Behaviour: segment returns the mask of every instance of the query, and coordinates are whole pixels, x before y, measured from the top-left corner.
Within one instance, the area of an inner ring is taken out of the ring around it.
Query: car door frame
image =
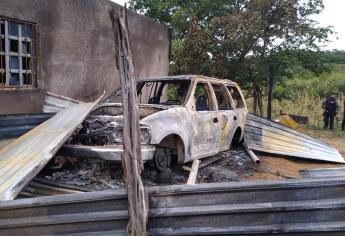
[[[237,125],[235,126],[240,127],[241,127],[243,134],[246,118],[248,111],[246,101],[241,90],[237,84],[225,84],[225,86],[233,103],[234,108],[236,116]],[[229,89],[229,87],[231,87],[236,88],[241,98],[243,105],[243,107],[239,108],[238,109],[235,103],[235,98],[233,98],[231,93]]]
[[[237,127],[237,118],[234,103],[227,87],[224,83],[211,82],[212,89],[213,95],[214,93],[215,101],[217,106],[219,119],[220,125],[219,123],[218,138],[218,142],[217,140],[218,146],[218,152],[225,151],[230,149],[231,142]],[[230,109],[228,110],[221,110],[220,111],[218,102],[215,91],[214,90],[212,84],[218,85],[222,87],[223,88],[226,95],[230,104]]]
[[[191,129],[191,160],[198,159],[209,156],[214,155],[218,153],[218,145],[219,122],[218,123],[219,117],[217,104],[213,89],[209,81],[205,79],[201,78],[196,78],[193,82],[192,90],[189,96],[188,106],[191,113],[192,121],[190,125]],[[212,103],[211,106],[213,110],[201,111],[196,111],[195,98],[194,96],[196,88],[199,83],[206,84],[209,98]]]

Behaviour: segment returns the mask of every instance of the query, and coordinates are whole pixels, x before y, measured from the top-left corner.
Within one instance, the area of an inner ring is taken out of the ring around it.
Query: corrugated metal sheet
[[[343,167],[341,168],[326,168],[308,169],[300,170],[299,173],[303,178],[326,178],[341,177],[345,177],[345,168]]]
[[[89,192],[88,190],[80,188],[74,186],[70,186],[63,184],[58,183],[54,182],[56,181],[39,178],[35,177],[37,178],[32,179],[22,190],[19,194],[17,198],[25,198],[30,197],[30,198],[34,197],[49,196],[65,194],[71,194],[85,192]]]
[[[48,113],[56,113],[67,107],[72,104],[78,104],[83,103],[77,100],[71,99],[71,98],[59,95],[49,92],[46,93],[45,101],[43,107],[43,112]]]
[[[42,123],[50,118],[55,114],[51,113],[35,113],[33,114],[27,114],[5,115],[0,115],[0,139],[7,139],[16,138],[29,131],[38,125]]]
[[[58,150],[100,100],[104,96],[101,96],[95,103],[81,103],[79,104],[73,103],[53,117],[17,139],[2,149],[0,151],[0,200],[12,200],[20,191],[44,166],[55,154]]]
[[[244,133],[244,139],[250,149],[257,151],[268,153],[288,156],[309,159],[333,162],[341,163],[345,163],[344,159],[338,151],[331,146],[309,136],[272,121],[250,114],[248,114]]]

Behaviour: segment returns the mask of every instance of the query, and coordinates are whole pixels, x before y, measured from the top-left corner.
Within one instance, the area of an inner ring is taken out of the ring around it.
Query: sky
[[[325,48],[329,50],[336,49],[341,50],[345,50],[345,28],[343,23],[344,23],[345,16],[344,12],[345,6],[345,1],[343,0],[323,0],[323,1],[325,8],[323,12],[319,15],[313,17],[313,19],[319,21],[321,26],[333,26],[335,31],[336,31],[338,36],[333,36],[329,38],[333,41]],[[338,38],[337,40],[336,37]]]
[[[323,0],[325,8],[322,13],[318,15],[313,17],[312,19],[317,20],[321,26],[334,26],[334,31],[338,32],[336,36],[331,36],[330,38],[331,42],[326,45],[323,49],[330,50],[336,49],[341,50],[345,50],[345,25],[344,27],[345,13],[344,11],[345,7],[345,0]],[[111,0],[121,5],[125,4],[126,0]]]

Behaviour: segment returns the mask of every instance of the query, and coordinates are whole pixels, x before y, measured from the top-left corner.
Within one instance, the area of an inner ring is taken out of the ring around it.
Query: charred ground
[[[236,147],[235,149],[225,152],[220,153],[216,155],[202,160],[204,162],[211,158],[219,158],[219,160],[199,169],[196,183],[234,182],[238,181],[251,180],[279,179],[300,178],[298,171],[304,169],[311,168],[334,167],[339,167],[344,165],[324,163],[326,162],[305,161],[291,158],[284,158],[277,156],[271,156],[259,154],[261,164],[254,163],[242,148]],[[52,180],[56,182],[83,188],[88,191],[111,190],[124,189],[125,187],[121,163],[88,158],[82,159],[69,158],[64,160],[62,157],[57,157],[40,173],[40,177]],[[144,172],[142,174],[143,182],[145,186],[151,186],[175,184],[184,184],[188,181],[189,172],[183,169],[182,166],[172,165],[170,175],[161,175],[150,163],[146,163]],[[55,168],[61,164],[61,161],[64,162],[62,168]],[[332,140],[328,138],[328,143],[332,144]],[[344,153],[344,149],[339,151]],[[185,165],[190,167],[190,164]]]

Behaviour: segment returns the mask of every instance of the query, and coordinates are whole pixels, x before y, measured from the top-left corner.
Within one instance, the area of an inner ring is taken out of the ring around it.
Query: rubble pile
[[[220,153],[222,157],[220,160],[212,164],[201,169],[199,173],[197,178],[199,182],[206,183],[222,182],[239,181],[247,178],[251,175],[260,167],[253,162],[244,150],[239,148],[233,150]]]
[[[93,191],[112,190],[121,189],[125,188],[125,184],[123,180],[123,176],[121,163],[114,162],[89,158],[80,159],[70,158],[66,158],[61,156],[57,156],[54,161],[51,163],[40,173],[40,177],[47,179],[52,180],[57,183],[61,183],[67,185],[80,187],[88,191]]]
[[[111,190],[124,189],[125,187],[121,163],[96,159],[88,158],[80,159],[57,156],[54,161],[49,164],[40,174],[40,177],[53,180],[57,183],[80,187],[90,191]],[[227,182],[238,181],[246,179],[258,171],[263,171],[261,167],[252,162],[244,150],[237,148],[236,149],[220,153],[221,159],[211,164],[199,169],[197,179],[197,183],[206,183]],[[151,186],[175,184],[186,184],[190,172],[182,170],[181,166],[175,165],[171,167],[170,182],[168,183],[160,181],[160,174],[154,166],[149,162],[145,164],[145,169],[142,175],[142,179],[145,186]]]

